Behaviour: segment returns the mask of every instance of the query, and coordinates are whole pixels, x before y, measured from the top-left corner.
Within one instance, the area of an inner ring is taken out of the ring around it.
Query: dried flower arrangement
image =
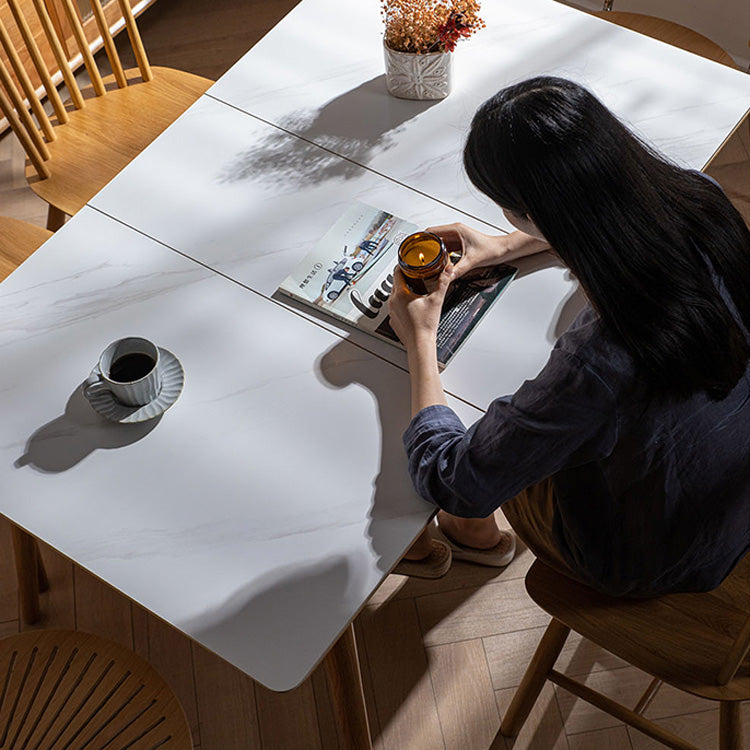
[[[381,0],[382,13],[385,24],[385,43],[393,50],[412,53],[423,54],[438,52],[452,52],[460,39],[468,37],[486,25],[479,15],[480,5],[478,0]]]

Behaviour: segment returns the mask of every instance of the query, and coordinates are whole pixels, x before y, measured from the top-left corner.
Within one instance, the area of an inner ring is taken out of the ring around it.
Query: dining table
[[[493,0],[482,7],[486,28],[456,49],[453,91],[444,101],[399,100],[386,93],[379,1],[304,0],[0,286],[0,513],[265,686],[281,692],[297,686],[325,658],[344,747],[370,747],[351,622],[437,511],[412,490],[401,438],[410,418],[409,375],[403,350],[282,296],[278,286],[352,203],[361,201],[424,226],[461,222],[492,234],[511,230],[500,209],[471,187],[461,167],[462,146],[475,109],[498,89],[533,75],[556,75],[576,80],[589,88],[643,139],[683,167],[703,170],[750,110],[750,76],[629,31],[552,0]],[[586,303],[575,277],[550,254],[518,260],[518,274],[442,373],[449,404],[467,425],[479,419],[493,398],[511,393],[539,372],[556,340]],[[156,343],[185,373],[181,393],[170,409],[144,422],[118,423],[99,416],[84,395],[83,386],[108,343],[126,336],[142,336]]]

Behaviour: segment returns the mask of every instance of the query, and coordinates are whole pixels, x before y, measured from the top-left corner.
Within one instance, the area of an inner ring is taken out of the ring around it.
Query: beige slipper
[[[454,559],[491,567],[504,567],[512,561],[515,555],[516,547],[516,538],[512,532],[501,531],[501,539],[494,547],[486,549],[480,549],[463,545],[452,539],[438,526],[432,531],[435,536],[446,543],[450,548]]]
[[[417,560],[403,559],[393,568],[392,573],[427,579],[436,579],[444,576],[450,568],[452,560],[451,548],[446,542],[435,540],[431,541],[432,550],[425,558]]]

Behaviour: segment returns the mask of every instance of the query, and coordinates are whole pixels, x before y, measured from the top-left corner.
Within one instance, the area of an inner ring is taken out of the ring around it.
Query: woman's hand
[[[449,253],[459,253],[461,257],[454,266],[454,278],[457,278],[476,268],[492,266],[549,249],[549,244],[518,231],[505,235],[491,236],[460,223],[451,224],[431,227],[426,230],[441,237]]]
[[[448,287],[454,276],[452,264],[448,264],[440,276],[434,289],[427,295],[417,295],[408,288],[403,274],[399,268],[394,269],[394,285],[389,301],[390,324],[408,351],[426,344],[434,348],[441,310]]]
[[[453,267],[449,264],[440,276],[435,287],[428,295],[415,295],[406,285],[404,275],[398,267],[394,272],[394,285],[389,301],[390,324],[407,350],[411,387],[411,407],[412,417],[427,406],[447,403],[440,379],[437,358],[436,335],[442,307],[448,287],[453,278]]]

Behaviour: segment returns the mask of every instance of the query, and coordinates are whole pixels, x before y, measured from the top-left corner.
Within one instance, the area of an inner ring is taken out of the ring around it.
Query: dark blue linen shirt
[[[450,513],[461,517],[485,517],[527,487],[552,476],[555,508],[552,540],[576,575],[593,587],[613,595],[647,596],[670,592],[709,590],[716,587],[750,547],[750,368],[725,400],[713,401],[700,392],[685,400],[667,402],[654,399],[636,376],[632,358],[606,334],[594,310],[588,305],[559,339],[545,367],[534,380],[525,382],[514,395],[493,400],[483,418],[467,429],[449,406],[435,405],[423,409],[413,419],[404,436],[411,475],[419,494]]]

